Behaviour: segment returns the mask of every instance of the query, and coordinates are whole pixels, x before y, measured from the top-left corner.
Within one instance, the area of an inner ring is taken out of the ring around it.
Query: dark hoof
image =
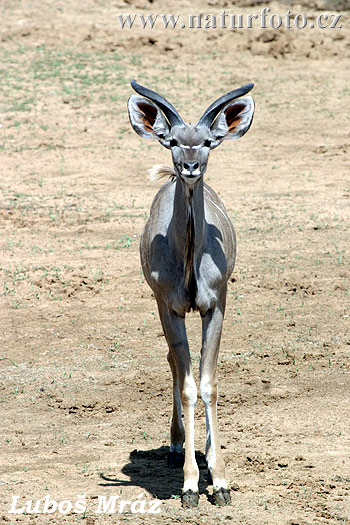
[[[190,489],[189,490],[182,494],[181,500],[183,509],[184,508],[193,508],[198,506],[199,502],[199,497],[198,492],[195,492]]]
[[[224,488],[221,488],[213,491],[213,503],[219,506],[224,506],[230,504],[231,501],[230,492],[228,489]]]
[[[168,453],[167,460],[168,467],[173,469],[178,468],[182,468],[184,465],[184,454],[173,451]]]

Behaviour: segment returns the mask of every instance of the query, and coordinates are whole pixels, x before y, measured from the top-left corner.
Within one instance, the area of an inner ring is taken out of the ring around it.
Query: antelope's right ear
[[[128,101],[128,108],[130,123],[137,134],[144,138],[151,139],[158,139],[162,144],[164,140],[169,134],[169,125],[163,114],[155,104],[149,100],[143,97],[132,95]]]

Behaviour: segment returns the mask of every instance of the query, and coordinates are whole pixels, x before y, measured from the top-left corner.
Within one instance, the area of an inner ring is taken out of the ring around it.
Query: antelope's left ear
[[[164,139],[169,133],[169,125],[160,109],[151,101],[143,97],[132,95],[128,101],[129,118],[133,128],[141,137],[151,139],[157,139],[163,144]]]
[[[244,135],[249,129],[253,120],[254,110],[254,102],[251,96],[245,96],[247,97],[242,97],[228,104],[222,109],[211,128],[212,133],[216,143],[214,147],[220,144],[222,140],[231,139],[237,139]]]

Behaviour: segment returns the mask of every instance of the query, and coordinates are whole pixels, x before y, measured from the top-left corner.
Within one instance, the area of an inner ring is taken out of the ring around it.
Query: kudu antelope
[[[218,506],[230,503],[229,487],[226,483],[217,422],[217,361],[226,301],[227,283],[234,266],[236,248],[235,233],[231,222],[219,197],[203,180],[207,165],[209,152],[226,139],[238,139],[248,131],[252,121],[254,110],[254,101],[250,96],[244,97],[252,88],[252,83],[226,94],[211,104],[195,125],[186,124],[172,105],[159,94],[132,81],[131,85],[140,96],[132,95],[128,102],[129,117],[133,129],[142,137],[157,140],[172,153],[173,169],[163,167],[157,170],[162,174],[171,174],[171,179],[161,186],[152,204],[149,218],[142,233],[140,245],[141,262],[144,275],[155,295],[162,325],[169,349],[168,358],[173,378],[173,407],[169,461],[172,466],[179,466],[185,441],[184,480],[182,495],[182,505],[186,507],[196,506],[199,500],[198,491],[199,472],[195,457],[194,424],[194,411],[197,398],[197,389],[192,373],[191,360],[185,326],[185,314],[192,309],[199,311],[202,319],[202,343],[200,367],[200,394],[205,406],[206,418],[206,457],[213,484],[213,500]]]

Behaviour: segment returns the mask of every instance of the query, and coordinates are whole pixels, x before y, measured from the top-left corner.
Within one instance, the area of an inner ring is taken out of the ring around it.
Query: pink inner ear
[[[153,132],[153,126],[155,122],[157,115],[157,109],[149,104],[140,102],[139,104],[138,102],[138,108],[140,109],[144,116],[141,116],[141,119],[145,127],[148,131]]]
[[[234,132],[237,127],[241,123],[242,117],[240,117],[240,113],[244,110],[246,106],[243,104],[235,103],[235,105],[227,108],[225,112],[226,121],[228,126],[229,132],[230,133]]]

